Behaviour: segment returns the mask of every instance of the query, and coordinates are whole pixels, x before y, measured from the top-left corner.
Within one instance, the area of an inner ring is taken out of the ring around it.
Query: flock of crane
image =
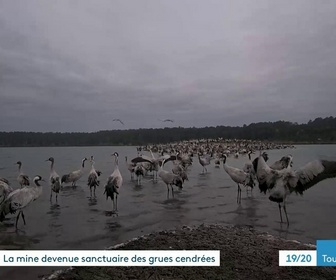
[[[324,179],[336,177],[336,161],[321,160],[317,159],[296,170],[292,170],[293,159],[292,155],[287,155],[276,161],[271,165],[267,165],[268,154],[262,150],[279,147],[271,147],[261,143],[243,142],[184,142],[173,145],[165,145],[150,147],[137,147],[138,155],[128,162],[127,156],[125,158],[126,164],[131,176],[131,180],[134,180],[134,174],[137,178],[137,184],[142,185],[141,180],[148,172],[152,172],[153,180],[157,181],[159,177],[167,185],[167,199],[171,194],[174,199],[174,187],[183,188],[184,181],[188,179],[188,169],[193,163],[193,157],[197,153],[198,162],[203,168],[203,173],[207,173],[207,167],[213,159],[216,167],[223,165],[223,169],[237,185],[237,204],[241,203],[242,186],[252,190],[257,183],[262,193],[269,192],[269,200],[278,203],[281,222],[283,223],[282,208],[285,214],[287,226],[289,221],[286,209],[286,199],[290,193],[304,194],[303,192]],[[18,212],[15,226],[17,227],[20,216],[26,225],[25,217],[23,211],[28,205],[39,197],[42,192],[41,181],[45,180],[40,176],[34,176],[32,185],[29,177],[22,172],[22,163],[18,161],[19,174],[17,180],[21,187],[13,191],[8,180],[0,177],[0,221],[2,222],[8,214],[14,214]],[[81,169],[71,172],[60,177],[55,170],[53,156],[47,159],[50,163],[50,202],[55,194],[56,202],[63,185],[71,183],[74,188],[78,180],[83,176],[85,162],[90,160],[91,166],[87,181],[91,197],[96,197],[96,189],[100,184],[101,171],[95,169],[94,156],[89,159],[85,158],[82,159]],[[105,183],[104,194],[112,200],[113,213],[117,214],[118,208],[118,196],[123,183],[123,178],[119,168],[119,154],[115,151],[112,155],[115,159],[115,168]],[[245,153],[249,159],[242,168],[233,167],[227,164],[227,158],[231,156],[236,158]],[[174,163],[171,171],[165,170],[164,166],[169,160]],[[151,156],[141,154],[142,150],[150,152]],[[252,160],[252,155],[256,153],[260,154]],[[153,149],[160,156],[154,157]]]

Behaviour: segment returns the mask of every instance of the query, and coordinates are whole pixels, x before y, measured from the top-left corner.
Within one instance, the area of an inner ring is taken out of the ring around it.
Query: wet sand
[[[156,232],[109,249],[129,250],[220,250],[221,265],[217,267],[75,267],[59,274],[45,277],[45,279],[70,280],[130,279],[266,279],[280,279],[285,280],[308,279],[336,279],[336,268],[318,267],[278,267],[278,250],[314,250],[316,246],[277,238],[249,227],[210,225],[202,225],[198,227],[184,227],[177,230]]]

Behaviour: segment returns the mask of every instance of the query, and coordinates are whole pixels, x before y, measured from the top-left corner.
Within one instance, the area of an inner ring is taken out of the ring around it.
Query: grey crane
[[[250,183],[251,178],[250,174],[245,172],[241,169],[230,166],[226,164],[226,155],[224,155],[223,158],[223,165],[224,169],[226,172],[234,182],[236,182],[238,187],[237,198],[237,203],[240,204],[241,202],[241,189],[240,184],[243,184],[244,186],[249,185],[251,185],[251,181]]]
[[[7,179],[0,177],[0,206],[2,203],[6,198],[13,190],[10,185],[9,181]]]
[[[170,186],[172,193],[173,199],[174,197],[174,192],[173,185],[177,186],[180,188],[184,187],[183,186],[183,182],[181,177],[180,176],[168,171],[164,170],[163,167],[166,161],[175,159],[177,157],[171,157],[167,155],[166,158],[163,159],[158,175],[163,181],[166,184],[167,188],[167,199],[169,199],[169,186]]]
[[[303,192],[322,181],[328,178],[332,178],[336,177],[336,161],[320,160],[320,159],[309,162],[305,165],[294,172],[291,168],[292,157],[290,157],[286,168],[280,170],[276,170],[269,167],[263,158],[259,156],[259,157],[255,164],[256,166],[256,173],[259,184],[260,191],[266,193],[266,191],[270,191],[269,199],[273,202],[278,203],[281,223],[283,222],[281,210],[282,207],[286,217],[288,227],[289,225],[289,221],[286,209],[286,199],[292,192],[303,195]]]
[[[202,155],[198,154],[199,163],[202,165],[203,169],[202,173],[204,173],[204,170],[206,174],[207,173],[207,169],[206,166],[210,164],[211,156],[212,155],[208,155],[208,154],[201,157],[201,156]]]
[[[160,158],[155,158],[155,157],[151,150],[150,149],[151,157],[145,155],[141,155],[137,157],[132,159],[131,162],[136,164],[137,163],[142,162],[140,163],[146,162],[151,164],[150,169],[148,170],[153,171],[153,181],[156,181],[157,179],[159,167],[164,157],[165,156],[158,157]],[[145,168],[146,170],[146,167]]]
[[[131,180],[133,180],[133,178],[135,170],[136,164],[132,162],[130,163],[128,163],[128,159],[127,156],[125,156],[125,160],[127,169],[130,171],[131,176]]]
[[[22,168],[22,163],[23,162],[19,161],[15,163],[18,165],[19,172],[19,176],[18,174],[17,180],[19,183],[22,189],[23,186],[29,186],[30,184],[30,180],[28,176],[23,173]]]
[[[50,172],[50,177],[49,177],[51,188],[50,197],[50,201],[52,201],[52,196],[54,191],[56,198],[56,203],[58,199],[58,195],[60,191],[61,187],[60,177],[57,173],[54,168],[54,159],[55,158],[51,157],[45,161],[51,161]]]
[[[140,186],[141,184],[141,180],[144,176],[146,171],[144,167],[141,163],[140,163],[136,164],[136,165],[134,169],[134,172],[137,177],[137,185]]]
[[[247,153],[249,160],[245,165],[244,164],[243,171],[248,174],[249,174],[250,178],[248,181],[248,182],[246,185],[247,188],[246,189],[248,192],[248,187],[250,187],[252,192],[252,190],[255,185],[256,177],[251,158],[252,151],[248,151]],[[266,153],[265,152],[264,154],[265,158],[269,156]]]
[[[98,187],[100,183],[99,178],[98,178],[101,174],[101,172],[95,169],[94,164],[95,164],[94,157],[92,156],[90,157],[91,169],[89,173],[88,180],[88,182],[87,183],[90,188],[90,197],[92,197],[92,190],[93,188],[94,197],[96,197],[96,192],[95,194],[96,188],[97,187]]]
[[[77,181],[81,178],[83,174],[85,161],[88,159],[86,157],[82,159],[81,169],[74,171],[62,176],[61,183],[61,184],[66,183],[64,184],[71,183],[72,183],[72,186],[75,187]]]
[[[104,194],[106,194],[106,199],[111,198],[113,205],[113,212],[117,212],[118,210],[117,205],[117,201],[119,193],[120,188],[121,188],[123,183],[123,179],[118,166],[118,159],[119,155],[116,151],[111,155],[115,157],[115,167],[113,173],[108,177],[107,182],[105,186],[105,189]]]
[[[41,176],[38,175],[33,178],[34,186],[30,187],[24,187],[20,189],[17,189],[10,193],[3,203],[0,206],[0,221],[2,222],[5,218],[7,214],[14,214],[19,211],[17,216],[16,221],[15,227],[17,228],[18,221],[21,214],[23,221],[25,226],[26,224],[25,217],[23,211],[29,204],[37,199],[42,193],[42,186],[40,185],[40,181],[44,181]]]

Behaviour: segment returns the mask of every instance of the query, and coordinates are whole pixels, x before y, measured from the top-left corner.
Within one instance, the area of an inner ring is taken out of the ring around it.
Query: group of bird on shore
[[[213,141],[205,140],[186,141],[164,145],[156,145],[137,147],[137,155],[129,161],[125,156],[125,162],[133,182],[135,175],[137,185],[142,185],[142,178],[150,173],[154,182],[161,178],[167,188],[167,199],[171,194],[174,199],[174,188],[182,189],[184,184],[188,179],[188,170],[197,154],[198,163],[203,167],[202,173],[207,173],[207,167],[213,160],[215,165],[218,169],[222,164],[224,170],[237,185],[237,204],[241,203],[242,186],[251,191],[258,184],[260,191],[265,193],[269,192],[269,200],[278,203],[281,222],[283,222],[282,208],[285,214],[287,226],[289,222],[286,207],[286,198],[292,193],[303,194],[303,192],[324,179],[336,177],[336,161],[330,161],[317,159],[296,170],[292,170],[293,156],[289,154],[276,161],[272,164],[268,165],[269,156],[265,150],[294,148],[290,145],[278,144],[246,140],[225,140],[221,139]],[[41,182],[45,180],[40,175],[34,176],[32,185],[28,176],[22,172],[22,162],[18,161],[19,174],[17,180],[21,188],[13,190],[8,180],[0,177],[0,221],[4,220],[7,214],[14,214],[18,212],[16,219],[16,229],[20,215],[26,225],[23,209],[42,194]],[[82,159],[81,168],[60,177],[55,170],[54,165],[55,161],[53,157],[46,159],[50,164],[50,201],[52,201],[54,193],[56,201],[60,192],[65,184],[70,184],[76,188],[76,182],[83,176],[85,161],[90,161],[91,167],[88,175],[87,184],[90,189],[90,197],[96,197],[96,189],[100,184],[101,171],[95,169],[94,157],[92,155],[89,160],[86,157]],[[115,159],[115,166],[111,175],[107,178],[104,189],[104,195],[112,200],[113,208],[112,212],[117,214],[118,208],[118,196],[123,183],[123,177],[119,169],[119,153],[115,151],[112,155]],[[247,155],[248,160],[241,169],[227,164],[227,158],[236,158]],[[171,171],[165,170],[163,165],[170,161],[174,163]],[[143,154],[149,152],[150,156]],[[251,155],[255,155],[253,161]]]

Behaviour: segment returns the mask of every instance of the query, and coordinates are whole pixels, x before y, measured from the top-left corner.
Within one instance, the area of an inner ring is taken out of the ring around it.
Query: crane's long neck
[[[85,163],[85,159],[82,160],[81,170],[85,169],[84,168]]]
[[[116,169],[120,169],[118,167],[118,156],[116,156],[115,159]]]
[[[164,171],[163,167],[165,162],[165,158],[162,162],[162,163],[160,167],[160,171]]]
[[[288,167],[287,165],[286,170],[286,171],[290,171],[291,170],[291,166],[293,158],[291,157],[289,157]]]
[[[226,163],[226,157],[224,157],[223,160],[223,167],[226,172],[229,170],[229,169]]]
[[[41,189],[41,185],[39,184],[39,180],[35,180],[34,183],[35,183],[35,187],[39,189],[40,187]]]
[[[265,161],[263,157],[264,156],[259,156],[257,164],[257,170],[255,170],[258,174],[260,170],[269,170],[270,168]]]
[[[91,161],[91,171],[94,171],[95,170],[94,165],[95,162],[92,160]]]
[[[51,173],[54,172],[54,161],[51,161],[51,165],[50,170]]]
[[[18,170],[21,175],[22,172],[22,167],[21,169],[22,165],[21,162],[18,166]]]

